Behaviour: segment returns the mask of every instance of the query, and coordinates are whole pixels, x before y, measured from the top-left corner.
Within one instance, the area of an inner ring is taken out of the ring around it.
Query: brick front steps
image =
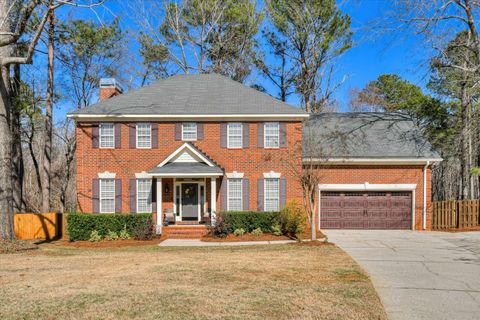
[[[198,239],[207,234],[209,229],[204,225],[170,225],[172,226],[163,227],[162,230],[163,235],[167,235],[169,239]]]

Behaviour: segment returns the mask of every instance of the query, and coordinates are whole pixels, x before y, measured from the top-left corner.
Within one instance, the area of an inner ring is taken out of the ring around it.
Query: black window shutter
[[[227,201],[228,203],[227,194],[227,180],[226,176],[224,176],[221,183],[221,191],[220,189],[221,195],[221,211],[227,211],[228,209]]]
[[[243,148],[249,148],[250,144],[250,127],[248,123],[243,123],[242,133],[243,135]]]
[[[153,178],[152,181],[152,189],[151,187],[152,192],[151,196],[152,208],[152,212],[155,213],[157,212],[157,182],[156,178]]]
[[[226,123],[221,123],[220,141],[221,148],[227,148],[227,130],[228,124]]]
[[[280,181],[280,192],[279,196],[280,200],[279,206],[280,204],[280,208],[282,208],[286,206],[286,201],[287,195],[286,197],[287,187],[287,182],[285,178],[281,178]]]
[[[250,186],[249,179],[245,179],[245,177],[242,182],[243,186],[243,195],[242,193],[243,199],[243,211],[249,211],[250,209],[249,204],[250,206]]]
[[[260,211],[264,211],[264,179],[262,178],[263,179],[258,179],[257,186],[257,210]]]
[[[100,211],[100,203],[99,194],[100,190],[99,185],[99,179],[93,179],[92,182],[92,209],[93,213],[99,213]]]
[[[115,179],[115,212],[117,213],[121,213],[122,211],[122,183],[121,179]]]
[[[280,123],[279,126],[279,132],[280,138],[279,136],[280,142],[280,148],[286,148],[287,146],[287,129],[286,123]]]
[[[154,149],[158,148],[158,124],[156,123],[152,123],[151,126],[151,147]]]
[[[136,179],[130,179],[130,212],[132,213],[136,213],[137,210],[136,205]]]
[[[99,148],[99,125],[98,123],[94,123],[93,125],[92,123],[92,148]]]
[[[116,149],[120,149],[121,147],[121,132],[122,124],[120,123],[115,123],[114,127],[116,128],[114,129],[115,135],[115,147]]]
[[[197,123],[197,140],[204,140],[204,124],[202,123]]]
[[[180,141],[182,138],[182,123],[175,123],[175,140]]]
[[[135,149],[136,147],[136,123],[130,123],[129,126],[129,148],[131,149]]]
[[[257,124],[258,137],[257,146],[259,148],[264,148],[264,124],[265,123],[261,122]]]

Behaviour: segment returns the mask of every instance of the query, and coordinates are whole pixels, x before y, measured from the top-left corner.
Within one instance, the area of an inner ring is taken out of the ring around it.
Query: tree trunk
[[[52,122],[53,105],[54,85],[54,47],[55,17],[53,11],[48,18],[49,27],[48,30],[48,61],[47,70],[48,74],[47,79],[47,89],[46,110],[45,119],[44,142],[42,173],[42,212],[51,212],[51,172],[52,150],[52,141],[53,137]]]
[[[0,239],[10,240],[14,239],[13,218],[13,211],[12,171],[12,139],[10,127],[11,107],[11,95],[9,73],[9,67],[2,64],[0,72],[0,164]],[[8,17],[8,12],[11,6],[11,2],[6,0],[0,0],[0,20],[2,23],[0,26],[0,31],[5,32],[10,32],[10,25]],[[11,54],[9,46],[0,47],[0,59],[11,56]]]
[[[22,110],[14,106],[13,105],[11,121],[12,141],[12,176],[13,200],[14,212],[21,212],[25,211],[24,200],[23,184],[24,180],[24,164],[21,137],[22,130],[21,125],[21,118]],[[18,64],[13,65],[13,79],[11,84],[12,88],[12,100],[20,94],[21,86],[20,65]]]

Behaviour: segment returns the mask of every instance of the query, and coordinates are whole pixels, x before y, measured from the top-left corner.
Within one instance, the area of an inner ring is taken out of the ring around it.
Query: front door
[[[194,183],[183,183],[181,188],[182,196],[181,198],[182,202],[182,208],[181,212],[183,221],[194,220],[198,220],[199,207],[198,188],[198,184]]]

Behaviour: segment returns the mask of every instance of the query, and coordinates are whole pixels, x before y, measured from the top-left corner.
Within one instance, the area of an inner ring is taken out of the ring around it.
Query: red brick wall
[[[415,230],[422,230],[423,208],[423,166],[334,166],[328,167],[324,166],[318,169],[320,179],[322,184],[362,184],[366,182],[373,184],[416,184],[417,186],[415,193]],[[431,201],[432,197],[431,192],[431,169],[429,168],[427,172],[427,230],[431,230]]]
[[[91,135],[91,125],[87,123],[78,123],[76,128],[77,148],[77,177],[78,211],[83,212],[92,212],[92,179],[98,178],[98,174],[106,171],[116,173],[116,179],[122,179],[122,212],[129,212],[129,180],[135,178],[135,173],[147,172],[157,165],[184,143],[183,141],[175,141],[175,124],[170,122],[160,122],[158,128],[158,149],[129,149],[129,128],[126,122],[121,125],[121,149],[106,149],[92,148]],[[250,210],[257,210],[257,179],[263,178],[263,173],[272,171],[279,172],[287,179],[287,201],[294,198],[301,198],[301,190],[295,173],[300,167],[302,128],[301,122],[287,122],[287,148],[273,149],[257,148],[257,123],[250,123],[250,147],[245,149],[229,149],[220,147],[220,122],[205,122],[204,127],[204,140],[192,142],[227,172],[235,171],[245,173],[244,177],[250,179]],[[173,204],[173,187],[171,179],[164,179],[170,186],[170,194],[163,194],[164,200],[164,208],[171,208]],[[210,184],[207,182],[207,204],[210,199]],[[219,192],[217,192],[217,211],[221,209]],[[221,182],[218,178],[216,187],[220,189]]]
[[[102,101],[106,100],[114,96],[120,95],[121,93],[117,88],[113,87],[106,87],[104,88],[100,88],[99,96],[99,100]]]

